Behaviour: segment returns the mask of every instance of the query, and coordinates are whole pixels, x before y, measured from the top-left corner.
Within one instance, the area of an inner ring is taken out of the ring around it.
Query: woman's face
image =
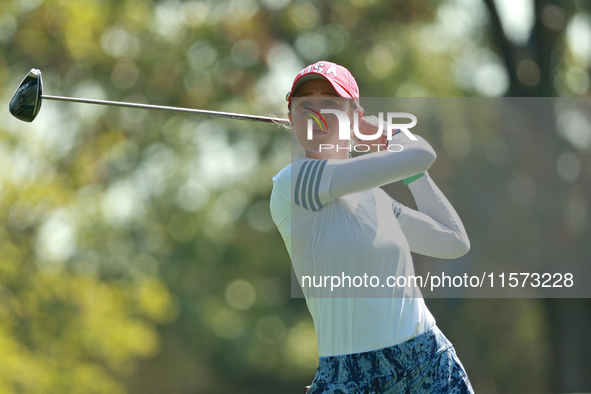
[[[290,113],[292,125],[297,141],[304,148],[307,157],[320,158],[348,158],[349,139],[339,141],[339,124],[337,116],[333,114],[320,114],[322,109],[334,109],[347,113],[352,123],[352,114],[350,100],[340,97],[329,82],[325,79],[308,81],[295,92],[292,98]],[[308,138],[308,119],[312,119],[312,139]]]

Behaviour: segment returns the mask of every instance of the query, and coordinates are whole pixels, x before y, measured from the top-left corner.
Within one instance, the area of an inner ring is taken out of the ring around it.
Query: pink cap
[[[324,79],[328,80],[339,95],[344,98],[353,98],[359,105],[359,89],[357,83],[351,73],[344,67],[328,61],[321,61],[308,66],[298,73],[286,98],[288,102],[288,109],[290,105],[293,93],[306,82],[317,79]]]

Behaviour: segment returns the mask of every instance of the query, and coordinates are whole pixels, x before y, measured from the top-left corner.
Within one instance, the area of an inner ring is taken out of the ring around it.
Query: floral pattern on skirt
[[[474,392],[463,366],[457,356],[453,346],[440,330],[435,326],[426,332],[400,344],[385,348],[367,352],[320,358],[316,374],[307,394],[411,394],[428,393],[435,394],[442,393],[473,394]]]

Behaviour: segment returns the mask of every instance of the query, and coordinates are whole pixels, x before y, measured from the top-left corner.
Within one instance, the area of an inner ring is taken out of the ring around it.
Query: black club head
[[[23,80],[12,97],[9,104],[9,110],[11,114],[22,121],[31,122],[34,120],[39,112],[41,106],[42,84],[42,78],[41,71],[37,69],[32,69]]]

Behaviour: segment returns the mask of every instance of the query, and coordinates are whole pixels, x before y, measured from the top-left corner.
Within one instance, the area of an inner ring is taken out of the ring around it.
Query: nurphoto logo
[[[310,117],[307,122],[307,140],[313,140],[313,122],[315,121],[322,130],[327,130],[328,128],[325,118],[322,114],[333,114],[337,116],[339,129],[339,140],[349,140],[351,129],[359,140],[366,141],[374,141],[384,135],[386,136],[388,141],[392,141],[392,135],[402,131],[411,140],[417,140],[417,138],[408,130],[416,125],[417,121],[416,116],[410,113],[398,112],[388,112],[386,115],[386,122],[384,122],[384,113],[379,111],[378,118],[378,129],[375,134],[362,134],[359,130],[359,114],[355,111],[352,128],[349,116],[343,111],[335,109],[321,109],[320,112],[308,107],[303,107],[310,112],[306,112]],[[357,152],[366,152],[371,149],[369,145],[363,144],[357,144],[352,148]],[[404,146],[397,144],[387,144],[388,151],[402,151]],[[410,119],[410,123],[401,124],[392,122],[395,119],[401,118]],[[320,150],[334,148],[333,144],[320,144]],[[381,144],[371,144],[378,145],[378,151]],[[391,150],[396,147],[399,150]],[[386,129],[384,132],[384,125]]]

